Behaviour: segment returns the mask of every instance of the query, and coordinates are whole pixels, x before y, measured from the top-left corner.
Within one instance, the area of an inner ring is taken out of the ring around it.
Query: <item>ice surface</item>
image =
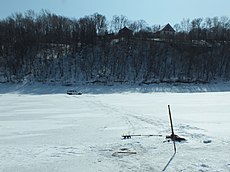
[[[50,86],[39,87],[35,85],[21,87],[0,85],[0,171],[9,172],[15,171],[20,172],[52,172],[74,172],[78,171],[91,172],[100,171],[104,172],[133,171],[142,172],[162,171],[173,155],[173,145],[170,141],[163,143],[166,135],[170,134],[170,127],[168,117],[167,104],[171,105],[175,133],[187,139],[185,143],[176,143],[177,152],[165,171],[230,171],[230,157],[229,153],[230,147],[230,93],[227,86],[204,86],[212,92],[195,91],[195,85],[189,92],[189,87],[184,88],[179,86],[174,88],[175,92],[166,92],[172,88],[168,87],[162,88],[158,87],[152,88],[140,87],[136,88],[120,87],[106,87],[103,92],[103,87],[78,87],[83,95],[68,96],[65,91],[70,88]],[[134,137],[125,140],[121,139],[123,134],[162,134],[163,137],[151,136]],[[164,92],[154,92],[160,89]]]

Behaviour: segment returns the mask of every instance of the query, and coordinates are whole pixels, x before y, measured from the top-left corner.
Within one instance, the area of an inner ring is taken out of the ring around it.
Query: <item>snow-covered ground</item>
[[[143,172],[162,171],[165,167],[165,171],[208,171],[223,172],[230,171],[230,91],[228,86],[181,86],[168,87],[164,86],[150,88],[150,86],[134,88],[125,87],[117,87],[113,88],[100,86],[94,88],[81,86],[79,90],[83,91],[83,95],[70,96],[64,93],[69,87],[41,86],[36,85],[24,86],[7,85],[3,84],[0,88],[0,171],[5,172],[74,172],[78,171],[91,172],[100,171],[105,172],[109,171],[114,172]],[[170,134],[170,128],[167,105],[171,105],[175,133],[186,138],[187,142],[176,143],[177,153],[173,157],[173,142],[165,142],[165,136]],[[164,136],[137,136],[130,139],[122,139],[123,134],[162,135]]]

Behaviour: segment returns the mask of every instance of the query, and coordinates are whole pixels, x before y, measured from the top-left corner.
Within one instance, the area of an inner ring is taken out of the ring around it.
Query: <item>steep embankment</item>
[[[5,77],[5,81],[14,82],[24,81],[24,79],[37,82],[70,84],[81,83],[102,83],[106,85],[116,83],[137,84],[168,83],[206,83],[212,81],[218,81],[222,80],[227,81],[230,79],[230,46],[226,43],[209,43],[200,41],[192,42],[186,42],[167,40],[146,40],[131,38],[129,39],[115,39],[104,41],[99,40],[93,45],[82,46],[78,47],[62,45],[43,46],[39,51],[32,51],[25,54],[21,65],[15,66],[13,62],[5,66],[0,68],[1,78]],[[0,59],[3,61],[7,59]],[[6,62],[1,64],[7,64]]]

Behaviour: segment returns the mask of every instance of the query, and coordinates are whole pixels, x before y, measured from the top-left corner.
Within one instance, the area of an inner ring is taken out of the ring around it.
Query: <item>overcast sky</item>
[[[90,15],[96,12],[106,16],[107,20],[111,20],[113,15],[125,15],[128,19],[133,21],[142,19],[146,21],[150,26],[155,24],[159,24],[163,25],[169,23],[173,25],[181,22],[183,18],[188,18],[192,19],[200,17],[204,18],[207,17],[222,16],[226,16],[230,17],[230,0],[0,0],[0,19],[3,19],[9,16],[13,13],[18,12],[24,12],[28,10],[34,10],[35,12],[39,12],[43,9],[46,9],[53,13],[71,18],[78,18],[83,17],[86,15]]]

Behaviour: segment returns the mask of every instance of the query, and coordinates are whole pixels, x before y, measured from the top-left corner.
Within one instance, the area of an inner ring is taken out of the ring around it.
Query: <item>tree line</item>
[[[29,76],[31,80],[45,82],[60,82],[64,83],[75,82],[131,82],[138,83],[167,82],[208,82],[214,80],[230,80],[230,45],[230,20],[228,17],[198,18],[192,20],[188,19],[184,19],[178,24],[174,24],[175,34],[168,36],[154,34],[162,28],[158,25],[149,26],[144,20],[130,21],[126,16],[113,16],[112,21],[107,21],[105,16],[97,13],[77,19],[72,19],[54,14],[44,9],[38,14],[31,10],[24,13],[16,13],[0,21],[0,76],[4,81],[9,82],[21,81]],[[133,31],[132,37],[122,37],[117,36],[120,30],[126,26]]]

